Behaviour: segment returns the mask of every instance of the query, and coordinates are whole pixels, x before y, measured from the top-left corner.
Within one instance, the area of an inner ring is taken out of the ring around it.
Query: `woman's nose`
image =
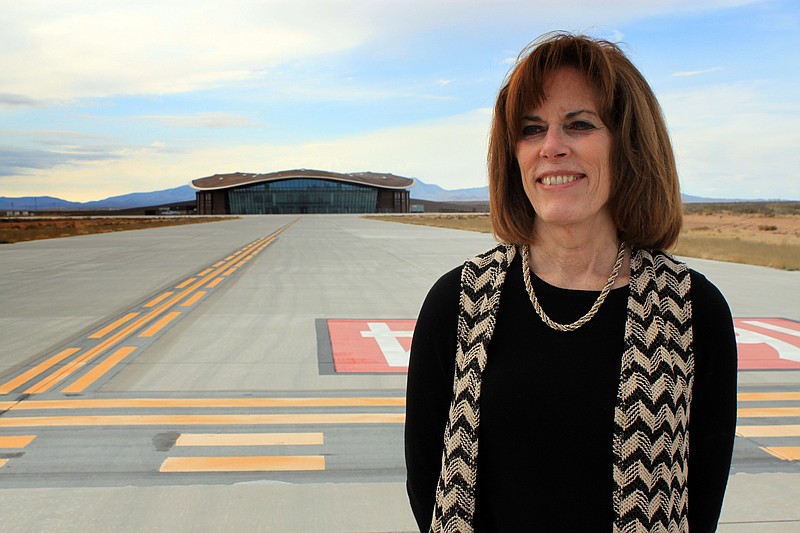
[[[547,158],[559,158],[567,156],[569,153],[569,149],[564,137],[564,132],[557,128],[548,128],[543,140],[540,151],[540,156]]]

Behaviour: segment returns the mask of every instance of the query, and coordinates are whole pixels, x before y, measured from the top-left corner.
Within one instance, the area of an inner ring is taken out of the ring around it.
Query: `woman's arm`
[[[405,452],[407,471],[407,490],[411,507],[421,531],[429,531],[433,510],[436,486],[440,473],[443,448],[443,437],[451,400],[454,368],[460,285],[460,267],[446,274],[431,288],[421,309],[413,336],[408,374],[406,408],[405,441]]]
[[[730,469],[736,422],[737,352],[731,312],[720,291],[703,276],[692,271],[691,288],[695,370],[689,425],[689,465],[687,482],[689,489],[689,514],[690,532],[695,533],[712,532],[716,530]]]

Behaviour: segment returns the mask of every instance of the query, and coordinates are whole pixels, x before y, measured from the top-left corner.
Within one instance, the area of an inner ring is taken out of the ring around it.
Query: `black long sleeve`
[[[602,531],[611,529],[613,481],[611,477],[613,414],[623,342],[627,288],[613,290],[598,314],[582,329],[568,335],[548,329],[534,314],[522,281],[519,259],[512,264],[505,284],[482,386],[476,512],[476,528],[481,531]],[[701,275],[691,272],[692,287],[695,378],[690,416],[689,515],[691,533],[714,532],[728,476],[735,425],[736,349],[729,308],[717,289]],[[433,286],[420,311],[412,346],[408,380],[406,438],[407,485],[410,503],[421,531],[427,531],[430,522],[441,464],[443,437],[451,398],[455,356],[460,268],[447,273]],[[543,307],[555,321],[570,322],[581,316],[596,298],[597,292],[561,290],[533,277],[534,287]]]

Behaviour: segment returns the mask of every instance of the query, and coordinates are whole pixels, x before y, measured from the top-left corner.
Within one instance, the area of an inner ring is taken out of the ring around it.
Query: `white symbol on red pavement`
[[[790,320],[772,318],[750,319],[742,319],[736,318],[734,322],[739,355],[739,368],[744,370],[755,369],[800,368],[800,328],[798,323]]]
[[[386,361],[390,367],[408,367],[410,353],[402,345],[398,339],[401,338],[409,338],[413,336],[413,331],[392,331],[387,323],[383,322],[368,322],[369,331],[361,331],[362,337],[375,339]]]

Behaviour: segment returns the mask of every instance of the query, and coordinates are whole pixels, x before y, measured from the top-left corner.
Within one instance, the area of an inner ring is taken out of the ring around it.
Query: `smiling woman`
[[[662,250],[673,245],[681,229],[682,211],[674,156],[660,108],[648,83],[617,46],[607,41],[561,33],[544,36],[523,54],[497,97],[489,147],[489,181],[492,228],[501,243],[439,278],[422,306],[412,342],[407,391],[406,452],[409,498],[421,530],[445,531],[674,532],[710,533],[716,529],[730,466],[736,415],[736,348],[730,311],[720,292],[705,278]]]

